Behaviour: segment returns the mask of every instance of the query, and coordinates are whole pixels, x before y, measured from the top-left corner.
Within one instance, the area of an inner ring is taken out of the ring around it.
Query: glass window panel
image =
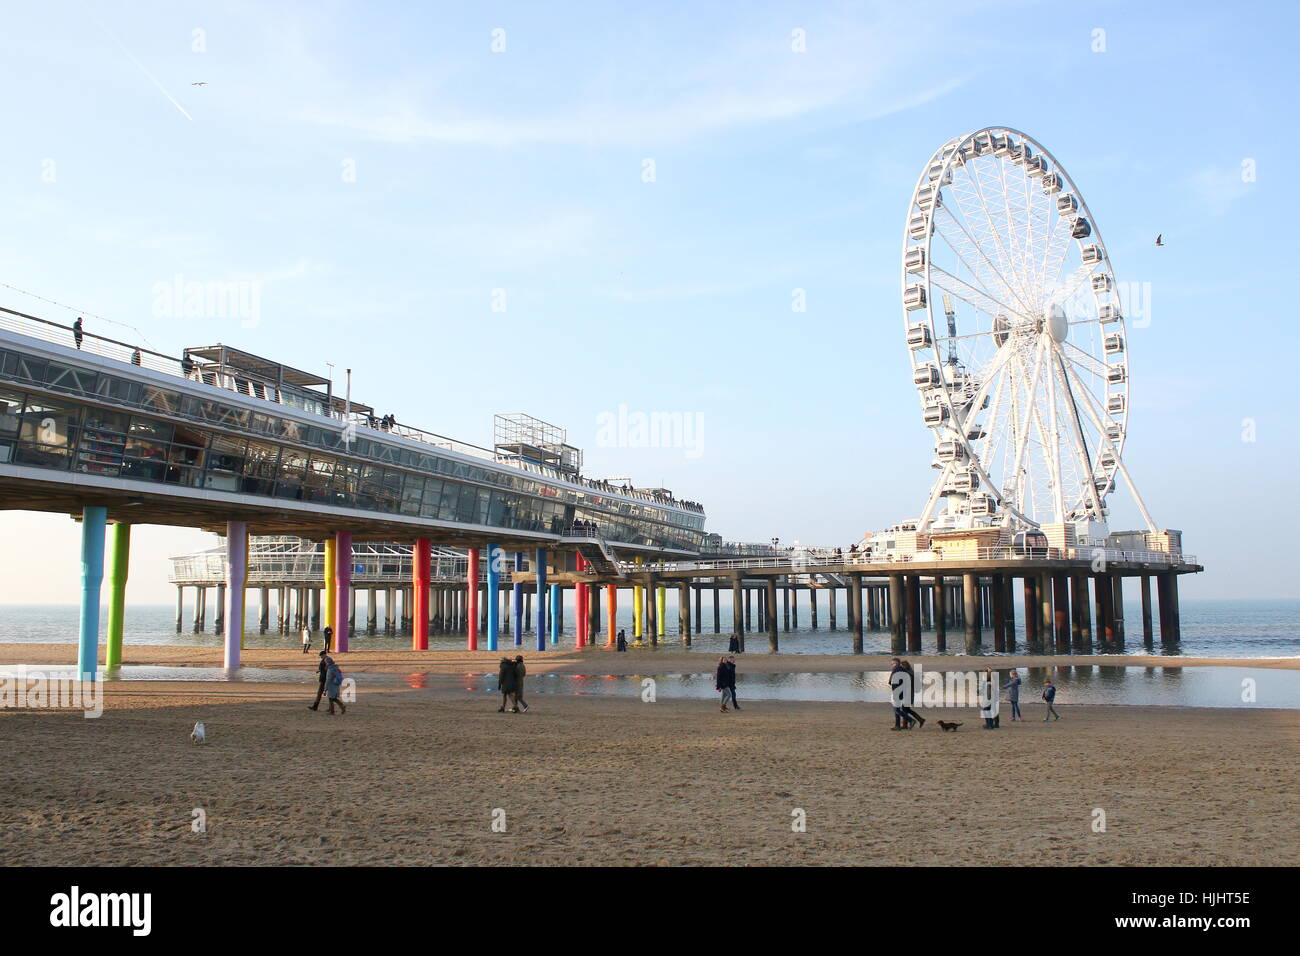
[[[24,402],[24,393],[16,390],[0,388],[0,435],[12,436],[17,433],[20,417]]]
[[[164,442],[171,441],[174,433],[174,427],[170,424],[140,417],[132,417],[130,425],[130,432],[134,435],[151,438]]]

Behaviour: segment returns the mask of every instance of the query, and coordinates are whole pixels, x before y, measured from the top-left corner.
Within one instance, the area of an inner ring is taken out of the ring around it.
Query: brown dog
[[[962,725],[962,722],[948,722],[940,720],[938,723],[942,731],[947,732],[956,732],[958,728]]]

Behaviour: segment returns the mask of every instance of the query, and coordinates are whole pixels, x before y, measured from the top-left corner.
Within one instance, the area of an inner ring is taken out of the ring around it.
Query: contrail
[[[193,122],[193,118],[148,70],[122,43],[114,34],[87,9],[87,14],[114,43],[125,56],[141,71],[187,120]]]

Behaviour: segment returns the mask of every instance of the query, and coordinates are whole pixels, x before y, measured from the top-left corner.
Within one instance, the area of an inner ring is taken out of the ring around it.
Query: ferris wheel
[[[917,529],[995,525],[1029,530],[1050,522],[1105,522],[1107,497],[1122,474],[1149,526],[1155,528],[1121,458],[1127,434],[1130,382],[1127,333],[1116,280],[1096,221],[1071,177],[1047,150],[1024,133],[1005,127],[989,127],[948,141],[927,161],[912,195],[902,252],[902,291],[906,339],[924,422],[934,432],[936,481]]]

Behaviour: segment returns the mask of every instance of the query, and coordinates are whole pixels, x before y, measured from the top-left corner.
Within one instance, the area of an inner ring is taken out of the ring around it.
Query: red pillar
[[[587,609],[587,585],[579,583],[575,585],[575,621],[576,647],[581,648],[586,646],[588,632]],[[575,555],[575,569],[579,572],[585,571],[586,565],[585,559],[580,555]]]
[[[431,540],[426,538],[416,539],[413,555],[413,595],[412,650],[428,650],[429,613],[428,602],[429,588],[431,576]]]
[[[467,605],[467,650],[477,650],[478,640],[479,608],[479,549],[468,549]]]

